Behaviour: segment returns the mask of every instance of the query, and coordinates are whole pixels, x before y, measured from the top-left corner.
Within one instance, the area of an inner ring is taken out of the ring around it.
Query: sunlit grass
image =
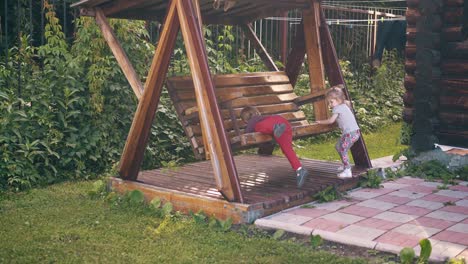
[[[86,194],[93,188],[90,182],[60,184],[41,189],[32,190],[27,193],[0,195],[0,263],[328,263],[368,263],[363,259],[354,259],[339,257],[329,253],[315,250],[308,246],[289,241],[278,241],[266,236],[249,236],[233,231],[224,232],[196,223],[188,217],[172,218],[161,218],[146,210],[123,207],[113,207],[107,202],[101,199],[92,199]]]
[[[366,144],[369,155],[371,159],[379,158],[396,154],[408,146],[400,145],[400,137],[401,123],[396,123],[380,129],[381,130],[371,133],[367,133],[363,135],[364,140]],[[335,149],[335,146],[337,139],[333,139],[325,142],[315,143],[307,143],[301,142],[295,149],[298,155],[303,158],[317,159],[331,161],[339,161],[339,157]],[[274,153],[281,154],[278,150]]]

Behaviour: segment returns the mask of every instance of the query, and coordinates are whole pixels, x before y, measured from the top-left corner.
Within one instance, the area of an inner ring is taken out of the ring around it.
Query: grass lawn
[[[381,263],[380,259],[345,258],[336,256],[328,252],[314,250],[309,246],[287,240],[279,241],[260,233],[254,236],[232,231],[224,232],[196,223],[187,216],[175,219],[159,217],[141,208],[133,209],[114,205],[102,199],[92,199],[87,194],[92,188],[92,182],[70,182],[17,194],[0,194],[0,263],[107,263],[111,262],[122,263],[344,263]],[[394,124],[376,133],[364,136],[372,159],[394,154],[405,147],[398,143],[401,124]],[[334,147],[335,140],[316,144],[309,144],[297,149],[299,155],[303,157],[326,160],[338,160]]]
[[[384,127],[378,131],[371,134],[364,134],[363,136],[371,159],[374,159],[391,155],[393,155],[406,148],[408,146],[400,145],[399,140],[401,127],[402,123],[397,123]],[[321,160],[338,161],[340,159],[335,149],[336,139],[328,141],[312,144],[301,143],[295,149],[298,155],[303,158],[317,159]],[[278,150],[274,153],[281,154]],[[349,158],[353,158],[351,154]]]
[[[314,250],[309,246],[286,240],[276,240],[267,236],[253,236],[233,231],[223,232],[205,225],[199,224],[187,217],[183,217],[175,219],[158,217],[143,209],[131,209],[127,207],[115,206],[101,199],[90,198],[87,194],[92,188],[92,182],[77,182],[60,184],[19,194],[4,194],[0,196],[0,263],[214,263],[368,263],[369,259],[345,258],[336,256],[327,252]],[[383,263],[378,259],[373,259],[371,263]]]

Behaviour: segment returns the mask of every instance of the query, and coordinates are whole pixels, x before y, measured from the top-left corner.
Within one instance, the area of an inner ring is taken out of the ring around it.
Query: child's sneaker
[[[339,178],[352,178],[352,173],[350,168],[348,168],[344,170],[340,173],[338,175]]]
[[[273,131],[274,133],[275,138],[277,138],[281,137],[284,132],[286,128],[286,125],[282,123],[278,124],[275,124],[274,127]]]
[[[304,185],[306,177],[307,177],[308,173],[308,172],[305,168],[301,167],[296,171],[296,175],[297,187],[300,188]]]

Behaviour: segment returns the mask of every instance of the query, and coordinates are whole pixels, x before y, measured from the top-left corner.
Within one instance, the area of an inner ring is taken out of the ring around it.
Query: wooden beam
[[[280,17],[285,18],[279,22],[279,27],[280,35],[279,33],[280,51],[281,60],[284,66],[287,64],[288,46],[288,21],[286,20],[288,17],[288,12],[284,12],[282,16]]]
[[[176,11],[176,2],[175,0],[170,3],[165,21],[158,45],[152,63],[145,86],[143,95],[138,105],[120,162],[119,174],[124,179],[136,180],[145,150],[151,127],[157,108],[169,65],[172,52],[174,48],[180,24],[179,25],[178,15]]]
[[[297,32],[293,42],[293,46],[289,55],[287,59],[287,63],[285,69],[286,72],[293,87],[295,86],[303,64],[306,51],[305,44],[304,33],[303,20],[297,28]]]
[[[124,11],[133,7],[139,6],[139,5],[144,3],[148,1],[146,0],[134,0],[130,1],[126,0],[115,0],[106,5],[101,8],[105,15],[111,15]]]
[[[311,4],[311,8],[303,12],[304,30],[307,57],[309,66],[310,85],[311,93],[325,89],[325,73],[322,55],[320,32],[320,16],[321,8],[318,0],[310,0]],[[325,100],[313,103],[314,112],[316,120],[323,120],[328,118],[328,109]]]
[[[130,85],[139,101],[143,92],[143,86],[136,72],[122,47],[121,46],[114,33],[101,9],[97,8],[95,10],[95,18],[96,22],[100,28],[104,37],[115,57],[119,65]]]
[[[325,98],[326,90],[324,89],[322,90],[316,91],[304,96],[299,97],[294,100],[295,103],[299,106],[309,103],[317,102],[317,101],[326,99]]]
[[[218,107],[214,87],[213,80],[210,73],[204,40],[202,34],[197,17],[197,13],[191,0],[177,0],[177,10],[179,15],[182,33],[192,74],[200,117],[201,123],[208,140],[208,147],[218,189],[229,201],[243,202],[243,199],[231,149],[224,130],[223,121]]]
[[[323,10],[322,10],[320,14],[320,18],[322,23],[321,34],[323,56],[325,68],[328,79],[331,86],[342,84],[344,85],[344,91],[347,98],[350,99],[349,93],[344,80],[338,58],[329,29],[326,23],[326,19]],[[352,146],[351,150],[355,164],[355,165],[366,168],[371,168],[372,166],[367,150],[363,137],[361,136],[359,140]]]
[[[260,40],[259,40],[252,27],[251,24],[243,24],[245,25],[241,25],[241,28],[247,37],[249,39],[262,60],[270,71],[279,71],[279,70],[273,60],[268,53],[266,49],[262,44]]]

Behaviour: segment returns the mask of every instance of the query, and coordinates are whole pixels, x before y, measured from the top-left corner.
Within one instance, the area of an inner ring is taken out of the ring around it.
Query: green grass
[[[158,217],[146,210],[115,206],[101,199],[92,199],[86,194],[93,188],[90,182],[60,184],[41,189],[35,189],[25,193],[2,195],[0,199],[0,263],[159,263],[367,263],[367,260],[338,257],[326,252],[313,250],[311,247],[287,240],[278,241],[266,236],[251,236],[232,231],[224,232],[199,224],[187,217],[174,219]]]
[[[363,136],[371,159],[374,159],[396,154],[407,147],[399,143],[400,132],[402,123],[396,123],[385,127],[384,127],[378,131],[371,134],[364,134]],[[339,161],[339,157],[335,149],[335,146],[337,139],[327,141],[313,144],[301,142],[295,149],[299,157],[314,159],[332,161]],[[279,154],[278,150],[274,153]],[[351,154],[349,158],[353,158]]]

